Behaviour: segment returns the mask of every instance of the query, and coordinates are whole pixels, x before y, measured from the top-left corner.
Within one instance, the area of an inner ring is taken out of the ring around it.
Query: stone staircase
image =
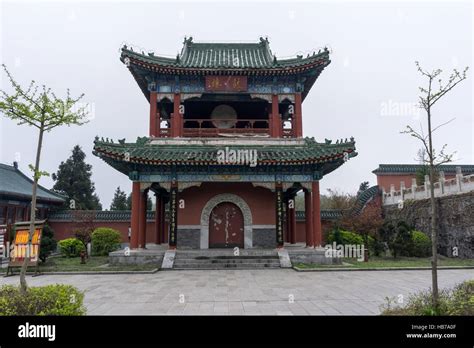
[[[277,252],[273,250],[261,250],[257,252],[246,251],[239,254],[241,255],[235,256],[232,250],[221,249],[193,251],[180,250],[176,252],[176,255],[174,260],[173,269],[179,270],[188,269],[200,269],[204,270],[215,269],[257,269],[280,268],[280,261]]]

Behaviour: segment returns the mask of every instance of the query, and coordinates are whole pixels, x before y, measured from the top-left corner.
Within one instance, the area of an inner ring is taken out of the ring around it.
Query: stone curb
[[[394,271],[401,270],[399,271],[414,270],[431,270],[431,267],[395,267],[373,268],[301,268],[294,266],[293,269],[299,272],[320,272],[343,271]],[[446,270],[467,269],[474,269],[474,266],[442,266],[436,268],[439,270]]]
[[[156,268],[149,271],[84,271],[72,272],[74,271],[68,272],[64,271],[52,272],[39,272],[38,276],[39,275],[92,275],[115,274],[153,274],[159,271],[159,268]],[[36,273],[32,272],[27,272],[26,275],[33,275]],[[0,272],[0,276],[5,276],[3,275],[7,272]],[[19,273],[15,273],[13,276],[19,275]]]

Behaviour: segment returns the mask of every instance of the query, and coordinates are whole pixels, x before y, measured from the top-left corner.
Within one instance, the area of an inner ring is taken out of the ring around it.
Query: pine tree
[[[52,177],[55,182],[53,190],[68,197],[67,205],[69,209],[86,210],[102,210],[102,206],[96,193],[94,184],[91,180],[92,171],[92,165],[85,163],[85,159],[86,155],[78,144],[72,149],[72,154],[65,162],[61,162],[57,173],[52,175]]]
[[[128,210],[127,197],[126,193],[120,189],[120,185],[115,191],[115,192],[110,208],[111,212],[113,209],[114,211],[119,210]]]

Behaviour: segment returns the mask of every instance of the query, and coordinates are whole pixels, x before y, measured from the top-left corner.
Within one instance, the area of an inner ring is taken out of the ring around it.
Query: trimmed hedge
[[[335,230],[329,233],[327,241],[327,243],[331,244],[331,243],[335,242],[338,244],[346,245],[347,244],[353,244],[351,245],[357,244],[361,245],[365,243],[362,236],[358,234],[349,231],[338,229],[340,230]]]
[[[86,249],[84,245],[79,239],[75,238],[68,238],[58,242],[61,254],[66,257],[76,257],[80,256],[81,251],[85,251]]]
[[[92,251],[94,255],[99,255],[106,256],[110,252],[114,251],[120,248],[121,240],[121,236],[120,232],[111,228],[101,227],[94,230],[92,234]]]
[[[50,315],[77,316],[86,314],[86,309],[83,303],[84,293],[72,286],[61,284],[55,284],[39,287],[32,287],[28,288],[26,294],[22,294],[19,287],[8,285],[4,285],[0,287],[0,316],[25,315],[43,316]]]

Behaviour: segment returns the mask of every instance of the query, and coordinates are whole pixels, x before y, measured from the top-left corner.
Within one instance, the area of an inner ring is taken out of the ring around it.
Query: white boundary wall
[[[390,192],[386,192],[383,188],[383,205],[403,204],[403,201],[408,200],[418,200],[430,198],[430,186],[429,176],[425,176],[425,184],[422,186],[416,186],[416,179],[412,179],[411,187],[405,187],[405,183],[401,181],[399,191],[395,191],[393,183],[391,186]],[[461,167],[456,167],[456,177],[448,180],[445,179],[444,171],[440,171],[439,176],[439,181],[434,184],[435,197],[447,196],[469,192],[474,190],[474,175],[463,176],[461,172]]]

